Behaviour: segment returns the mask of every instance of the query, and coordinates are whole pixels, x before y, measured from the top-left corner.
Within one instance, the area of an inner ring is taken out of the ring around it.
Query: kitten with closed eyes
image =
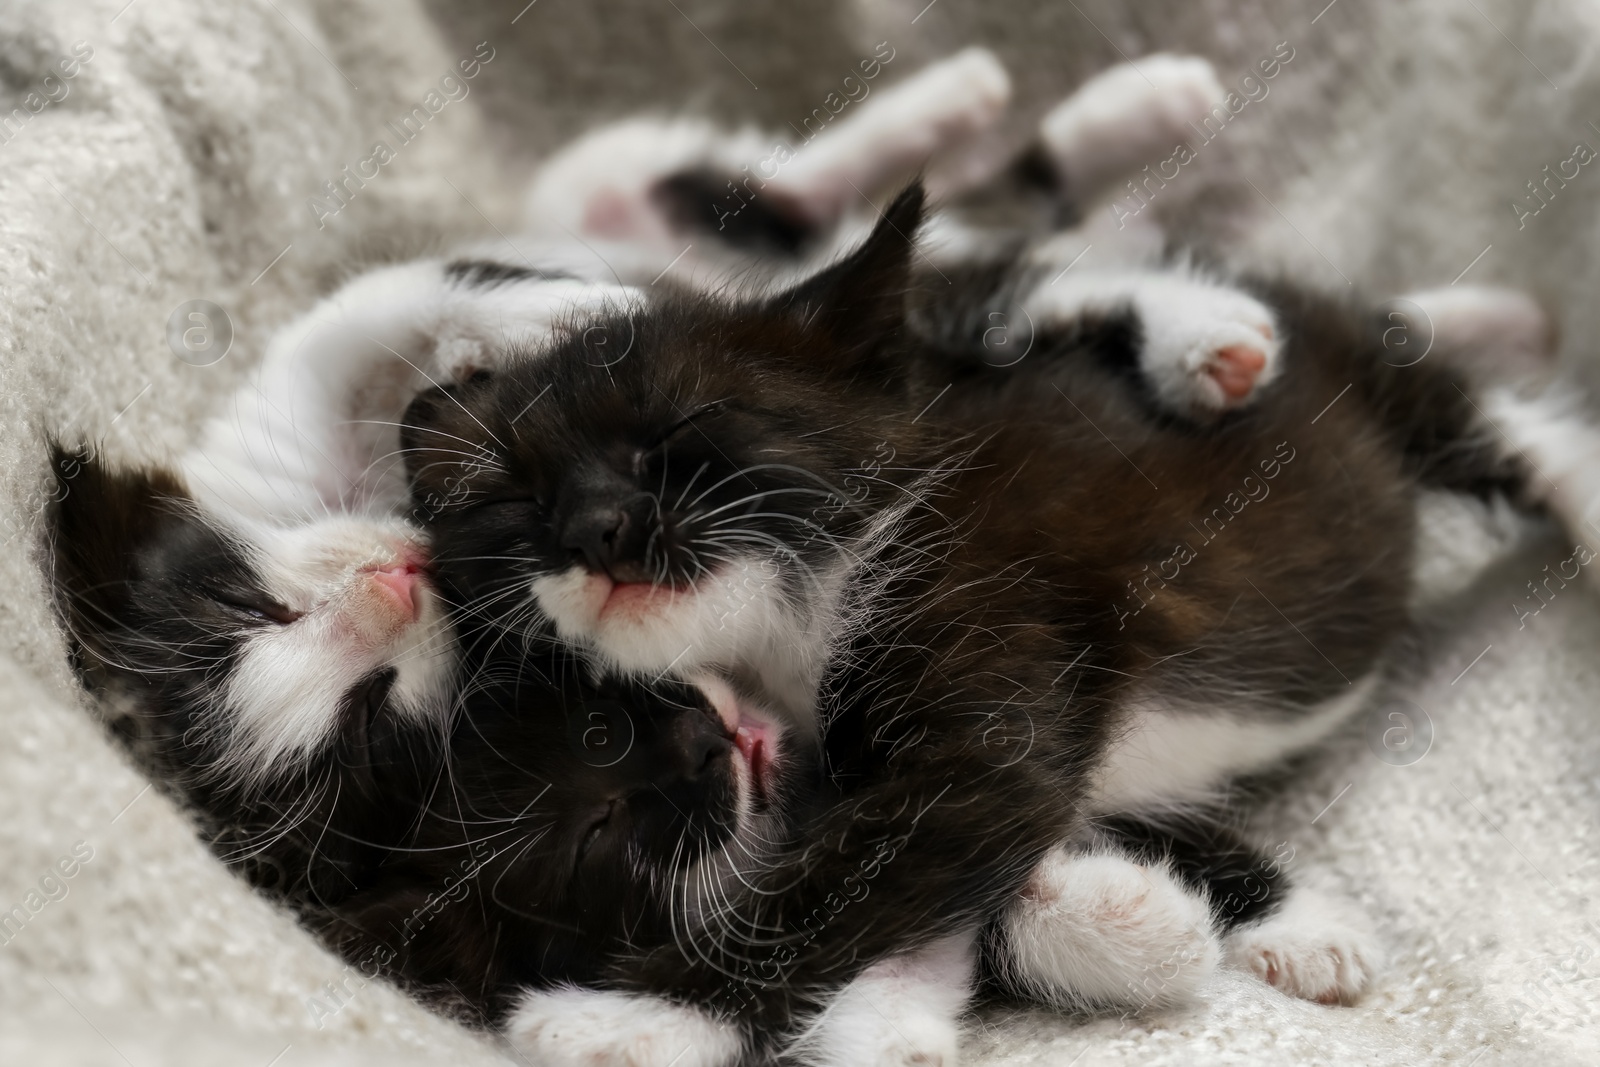
[[[618,962],[609,984],[678,1001],[675,1018],[709,1050],[772,1047],[871,963],[957,937],[993,917],[1020,929],[1030,874],[1091,817],[1201,800],[1236,775],[1266,769],[1341,723],[1375,685],[1385,649],[1405,627],[1415,495],[1420,486],[1536,493],[1526,462],[1490,432],[1458,376],[1444,367],[1387,365],[1376,317],[1280,285],[1263,288],[1287,345],[1278,385],[1219,421],[1160,420],[1125,379],[1147,330],[1135,306],[1082,315],[1068,331],[1038,338],[1038,359],[1014,375],[967,360],[975,387],[948,393],[909,356],[923,341],[904,322],[904,297],[922,199],[915,189],[896,201],[864,246],[831,269],[772,298],[731,303],[682,294],[626,316],[641,357],[601,368],[581,338],[505,366],[501,373],[420,397],[408,413],[405,441],[419,499],[431,501],[450,472],[470,488],[446,507],[426,507],[445,584],[464,601],[520,595],[539,605],[556,632],[603,665],[635,672],[717,672],[739,692],[774,702],[797,737],[819,737],[844,800],[806,822],[805,841],[744,871],[730,892],[688,897],[698,937]],[[1326,924],[1309,957],[1287,965],[1269,936],[1235,940],[1242,961],[1286,989],[1319,999],[1353,997],[1370,975],[1364,940]],[[512,1024],[539,1041],[573,1005],[532,1001]],[[864,898],[840,907],[837,887],[889,845]],[[463,438],[495,459],[468,469],[446,454]],[[775,976],[750,968],[760,946],[785,948]],[[1594,431],[1571,423],[1572,442],[1593,446]],[[1560,510],[1571,484],[1545,499]],[[818,915],[825,934],[804,936]]]
[[[583,308],[629,291],[494,263],[430,260],[369,272],[276,335],[260,367],[173,468],[117,467],[80,450],[54,449],[58,488],[50,525],[54,586],[79,671],[90,687],[116,696],[117,723],[153,774],[194,806],[221,853],[254,880],[296,900],[338,899],[406,825],[405,807],[436,771],[455,697],[456,637],[432,578],[427,534],[401,515],[408,498],[397,456],[399,414],[418,389],[469,374],[503,344],[542,339]]]

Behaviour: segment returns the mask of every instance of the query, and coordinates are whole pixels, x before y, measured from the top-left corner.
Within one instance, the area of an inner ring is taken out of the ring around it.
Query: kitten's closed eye
[[[694,426],[697,420],[720,413],[725,409],[726,401],[717,401],[703,405],[670,426],[658,436],[650,447],[656,450],[682,434],[686,430]]]
[[[213,602],[258,622],[267,622],[278,625],[288,625],[300,619],[302,614],[257,593],[245,591],[229,590],[222,591],[211,590],[206,593]]]
[[[531,516],[549,511],[544,501],[535,496],[506,496],[488,495],[481,499],[470,502],[461,509],[464,512],[483,512],[494,508],[494,514],[511,517],[523,514]]]
[[[577,849],[575,861],[575,869],[580,868],[593,849],[613,827],[613,817],[618,801],[613,800],[597,811],[584,831]]]

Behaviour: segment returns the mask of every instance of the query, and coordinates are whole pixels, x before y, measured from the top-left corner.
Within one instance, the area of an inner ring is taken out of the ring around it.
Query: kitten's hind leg
[[[924,68],[901,82],[862,99],[856,109],[803,145],[790,163],[784,164],[770,183],[802,208],[817,225],[832,225],[853,209],[867,206],[863,198],[876,196],[936,159],[952,157],[961,147],[994,125],[1011,99],[1010,77],[991,51],[973,46]]]
[[[872,965],[845,987],[808,1027],[790,1050],[791,1059],[812,1067],[956,1067],[960,1017],[971,997],[976,959],[975,932],[954,935]]]
[[[1193,417],[1210,417],[1247,404],[1279,374],[1280,333],[1273,313],[1267,306],[1246,292],[1210,281],[1190,271],[1170,270],[1059,273],[1037,285],[1020,303],[1038,335],[1070,328],[1087,313],[1131,310],[1138,323],[1138,376],[1163,409]],[[1051,262],[1048,245],[1034,253],[1035,263]]]
[[[1227,938],[1228,960],[1235,966],[1251,972],[1286,994],[1326,1004],[1348,1004],[1361,996],[1382,964],[1385,955],[1367,920],[1351,904],[1310,890],[1301,889],[1293,891],[1278,910],[1261,921],[1236,928]]]
[[[1212,916],[1205,898],[1184,885],[1165,862],[1142,864],[1120,855],[1100,852],[1074,852],[1063,846],[1050,853],[1035,871],[1022,895],[1000,919],[996,963],[1002,983],[1030,997],[1067,1008],[1112,1008],[1137,1010],[1185,1002],[1214,970],[1221,955]]]
[[[1224,102],[1225,94],[1210,63],[1200,57],[1156,54],[1108,69],[1091,79],[1046,115],[1039,127],[1039,142],[1055,167],[1063,192],[1082,206],[1116,180],[1171,156],[1177,146],[1194,136],[1189,124],[1199,124]]]

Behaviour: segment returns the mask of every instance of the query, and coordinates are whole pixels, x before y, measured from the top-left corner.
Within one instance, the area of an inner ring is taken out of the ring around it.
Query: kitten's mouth
[[[780,727],[760,714],[739,698],[730,685],[720,677],[705,675],[693,680],[705,695],[721,721],[745,766],[754,798],[764,804],[771,803],[775,768],[778,758]]]
[[[600,604],[595,617],[601,620],[616,618],[634,618],[652,614],[668,606],[681,596],[692,591],[692,587],[686,587],[642,581],[618,581],[605,574],[591,574],[589,580],[595,599]]]
[[[776,756],[771,727],[766,723],[747,717],[741,717],[733,736],[735,747],[745,761],[754,793],[764,802],[770,803],[772,767]]]
[[[426,555],[408,545],[399,549],[394,557],[362,568],[362,572],[370,582],[370,586],[387,605],[395,622],[407,626],[421,619],[426,598],[432,589],[429,571],[430,561]]]

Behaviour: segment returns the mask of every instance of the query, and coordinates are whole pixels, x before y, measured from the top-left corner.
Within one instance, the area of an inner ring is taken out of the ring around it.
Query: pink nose
[[[420,604],[415,592],[422,579],[422,574],[416,566],[407,563],[369,571],[372,580],[388,592],[397,606],[415,620],[420,613]]]

